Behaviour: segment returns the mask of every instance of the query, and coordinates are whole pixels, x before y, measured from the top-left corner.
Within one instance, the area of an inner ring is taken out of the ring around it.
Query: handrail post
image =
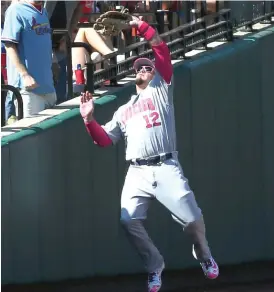
[[[71,40],[68,32],[66,35],[66,39],[67,57],[67,96],[70,98],[74,97],[73,96],[73,82],[72,75],[73,77],[72,59],[72,51]]]
[[[112,67],[111,72],[112,73],[112,72],[115,74],[113,74],[115,77],[110,79],[110,85],[113,86],[117,86],[118,82],[117,84],[117,72],[118,74],[117,69],[117,57],[115,56],[111,58],[110,61],[110,66]]]
[[[86,90],[93,94],[95,89],[94,82],[94,64],[91,62],[87,63],[86,64],[86,74],[87,78],[86,83]]]
[[[164,19],[164,11],[157,11],[156,14],[156,20],[158,24],[158,29],[160,34],[164,33],[165,22]]]
[[[23,102],[22,97],[20,91],[16,88],[14,86],[5,84],[1,84],[1,91],[6,91],[4,92],[11,91],[13,94],[13,99],[12,99],[14,102],[14,97],[17,101],[18,107],[18,120],[23,119]],[[6,101],[7,95],[3,98],[5,98],[5,103]]]

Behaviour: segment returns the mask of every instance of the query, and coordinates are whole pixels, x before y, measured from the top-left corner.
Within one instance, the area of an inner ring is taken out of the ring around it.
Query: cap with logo
[[[155,69],[155,65],[154,62],[147,58],[139,58],[134,62],[133,66],[136,72],[141,66],[148,66],[153,68],[154,69]]]

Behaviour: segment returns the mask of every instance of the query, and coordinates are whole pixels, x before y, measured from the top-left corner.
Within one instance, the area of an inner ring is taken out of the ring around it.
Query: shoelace
[[[211,260],[211,259],[208,260],[204,262],[204,263],[207,269],[208,269],[208,268],[213,266],[213,264]]]
[[[158,281],[158,274],[155,272],[151,273],[150,272],[148,279],[149,277],[149,282],[154,282]]]

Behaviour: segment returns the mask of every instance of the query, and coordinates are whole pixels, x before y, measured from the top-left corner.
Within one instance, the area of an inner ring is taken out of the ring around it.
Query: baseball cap
[[[134,62],[133,66],[136,72],[141,66],[151,66],[149,67],[155,68],[155,66],[154,62],[147,58],[139,58]]]

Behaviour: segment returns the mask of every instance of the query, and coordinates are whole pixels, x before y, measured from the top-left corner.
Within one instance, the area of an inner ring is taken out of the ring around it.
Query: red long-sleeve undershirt
[[[173,67],[171,62],[171,58],[169,50],[165,42],[163,40],[161,43],[156,45],[152,45],[152,49],[154,53],[155,59],[155,65],[156,69],[165,81],[169,84],[171,80],[173,72]],[[86,128],[89,134],[93,139],[95,144],[101,147],[106,147],[112,145],[112,141],[109,137],[104,129],[93,119],[91,122],[85,123]],[[150,26],[145,22],[141,21],[139,24],[138,29],[139,34],[143,37],[148,41],[152,40],[155,35],[156,31]]]
[[[101,147],[106,147],[112,145],[112,141],[109,137],[106,132],[102,127],[101,124],[100,126],[94,118],[91,122],[87,123],[85,123],[86,128],[89,134],[93,139],[95,144],[96,144]]]
[[[170,51],[169,51],[168,47],[164,41],[160,42],[162,43],[156,45],[152,45],[152,49],[154,53],[155,59],[155,65],[156,69],[165,81],[169,84],[171,80],[173,72],[173,67],[171,61]],[[155,35],[156,32],[155,29],[150,26],[145,22],[141,21],[139,24],[138,29],[139,34],[144,37],[147,41],[151,41]]]

